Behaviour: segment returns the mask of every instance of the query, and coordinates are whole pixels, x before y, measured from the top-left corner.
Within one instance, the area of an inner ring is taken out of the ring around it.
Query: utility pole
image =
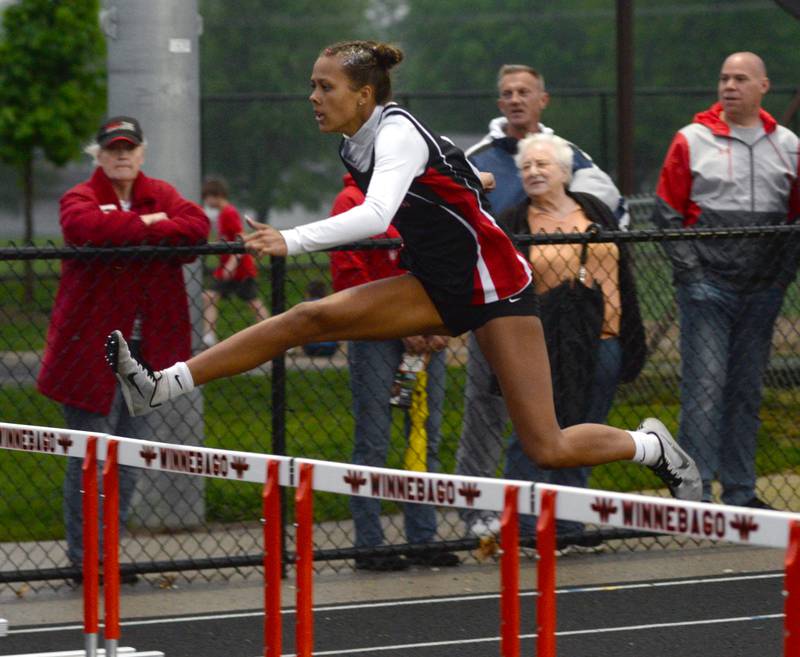
[[[200,152],[199,55],[198,49],[201,21],[197,9],[197,0],[105,0],[100,20],[107,40],[108,64],[108,115],[131,115],[140,121],[147,144],[143,169],[148,175],[165,180],[176,187],[183,197],[200,202]],[[138,486],[140,499],[131,513],[133,523],[153,528],[182,528],[205,523],[203,478],[144,472]],[[168,404],[168,409],[149,415],[154,440],[186,444],[201,444],[204,437],[203,400],[199,390]],[[202,331],[202,261],[198,261],[184,267],[184,272],[193,329],[193,351],[199,350]]]

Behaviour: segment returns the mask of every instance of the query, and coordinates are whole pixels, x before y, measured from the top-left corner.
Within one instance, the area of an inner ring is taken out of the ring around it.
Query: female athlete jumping
[[[401,257],[408,274],[351,288],[317,301],[298,304],[286,312],[255,324],[187,361],[153,373],[131,356],[123,336],[131,327],[112,333],[107,342],[107,357],[122,386],[124,397],[133,415],[141,414],[208,381],[243,373],[296,346],[312,342],[343,340],[384,340],[422,334],[459,334],[472,329],[498,380],[515,429],[525,452],[544,468],[590,466],[627,458],[651,467],[678,498],[700,500],[701,480],[693,460],[677,445],[661,422],[650,417],[634,432],[597,424],[582,424],[560,430],[554,413],[549,365],[529,267],[486,209],[479,176],[460,150],[391,101],[390,69],[404,59],[401,51],[391,45],[369,41],[349,41],[325,47],[312,68],[310,101],[321,132],[344,134],[340,147],[341,159],[367,197],[364,203],[342,214],[283,232],[251,220],[252,233],[244,238],[248,250],[258,256],[284,256],[329,248],[383,233],[393,219],[404,243]]]

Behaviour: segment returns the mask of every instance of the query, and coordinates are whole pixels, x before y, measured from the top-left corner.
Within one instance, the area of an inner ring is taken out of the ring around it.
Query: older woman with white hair
[[[634,379],[643,365],[645,353],[644,334],[626,246],[608,242],[588,244],[531,244],[526,253],[534,271],[535,288],[542,304],[542,319],[551,364],[556,412],[560,426],[566,426],[583,422],[604,423],[612,404],[617,383]],[[604,203],[592,195],[570,191],[573,151],[568,142],[552,134],[537,133],[520,141],[516,158],[527,200],[500,216],[500,223],[514,235],[553,233],[582,233],[588,230],[619,230],[617,220]],[[525,456],[517,439],[513,436],[507,453],[506,474],[510,478],[543,481],[572,486],[586,486],[589,468],[577,468],[548,471],[541,470]],[[558,530],[564,543],[579,543],[582,526],[565,523]],[[522,522],[523,530],[532,531],[532,523],[527,519]]]

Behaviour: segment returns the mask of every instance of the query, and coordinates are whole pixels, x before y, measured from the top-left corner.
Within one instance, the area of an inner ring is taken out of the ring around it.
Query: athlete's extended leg
[[[574,467],[599,464],[634,457],[634,444],[629,434],[621,430],[597,424],[588,424],[561,431],[558,425],[554,407],[550,368],[541,323],[537,317],[503,317],[492,320],[475,332],[479,345],[498,378],[507,407],[516,431],[526,453],[539,465],[546,468]]]
[[[676,497],[700,500],[701,482],[696,465],[675,442],[661,423],[653,419],[645,420],[637,433],[633,433],[601,424],[582,424],[560,430],[555,415],[550,371],[541,321],[530,315],[494,318],[475,332],[480,346],[498,378],[513,424],[524,450],[540,467],[553,468],[588,466],[620,460],[636,460],[650,466],[668,485]]]
[[[107,358],[121,384],[125,399],[133,415],[141,415],[196,386],[217,379],[242,373],[276,357],[290,348],[312,342],[346,340],[390,339],[425,333],[447,334],[438,312],[419,281],[409,274],[353,287],[316,301],[300,303],[289,310],[245,329],[187,361],[152,374],[131,356],[118,330],[111,334],[107,343]]]

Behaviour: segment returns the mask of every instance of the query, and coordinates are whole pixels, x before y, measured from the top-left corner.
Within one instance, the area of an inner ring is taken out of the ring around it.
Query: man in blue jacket
[[[540,122],[540,118],[549,101],[543,76],[534,68],[524,65],[503,65],[498,72],[498,107],[503,115],[490,121],[488,135],[465,152],[477,170],[494,174],[496,186],[488,195],[495,217],[526,199],[515,158],[518,142],[529,134],[540,132],[552,134],[553,130]],[[468,360],[464,415],[456,468],[458,474],[487,477],[495,476],[503,452],[504,432],[509,419],[504,402],[493,382],[492,372],[477,345],[474,335],[470,334],[468,341]],[[594,163],[589,155],[575,145],[570,144],[573,150],[573,175],[569,190],[593,194],[607,205],[619,220],[620,226],[627,227],[629,219],[625,200],[609,176]],[[509,446],[509,464],[505,476],[572,486],[586,486],[589,470],[584,468],[543,472],[525,458],[519,445],[513,442]],[[468,536],[485,536],[499,533],[499,518],[492,513],[464,509],[462,516]],[[559,526],[559,533],[577,541],[581,539],[582,525],[573,523]],[[529,518],[520,525],[525,534],[533,530]]]

